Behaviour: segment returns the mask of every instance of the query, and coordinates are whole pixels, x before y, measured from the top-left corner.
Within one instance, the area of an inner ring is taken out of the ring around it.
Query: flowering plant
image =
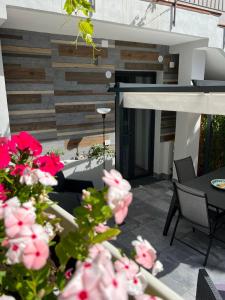
[[[92,188],[83,191],[81,206],[75,209],[75,221],[78,229],[59,236],[63,229],[60,225],[60,220],[55,215],[48,213],[48,209],[52,204],[47,195],[57,183],[55,176],[64,166],[59,157],[53,153],[42,155],[42,146],[36,139],[26,132],[22,132],[9,138],[0,138],[0,299],[23,299],[27,300],[50,299],[68,300],[72,299],[83,300],[92,300],[128,299],[129,295],[138,300],[157,299],[144,294],[146,284],[141,274],[139,265],[151,270],[154,275],[163,268],[161,263],[156,260],[156,251],[147,241],[139,237],[133,242],[134,250],[134,261],[124,255],[119,259],[113,260],[109,251],[104,248],[102,242],[115,238],[120,232],[118,225],[122,224],[127,215],[129,206],[132,201],[131,186],[116,170],[104,171],[103,179],[106,186],[101,192]],[[111,228],[105,223],[114,216],[116,225]]]

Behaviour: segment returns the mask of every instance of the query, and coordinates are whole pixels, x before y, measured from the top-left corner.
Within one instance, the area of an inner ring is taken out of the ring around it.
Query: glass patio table
[[[212,186],[211,181],[211,180],[216,179],[225,179],[225,166],[214,171],[210,172],[198,177],[184,183],[184,185],[194,188],[206,193],[208,201],[208,204],[216,208],[221,209],[225,211],[225,190],[222,190]],[[166,221],[163,232],[163,235],[167,235],[172,219],[176,211],[178,206],[176,197],[177,196],[173,195],[168,213]]]

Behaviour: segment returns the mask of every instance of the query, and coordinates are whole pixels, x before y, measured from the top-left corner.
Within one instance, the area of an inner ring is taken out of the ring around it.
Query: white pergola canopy
[[[122,106],[126,108],[143,109],[149,109],[171,111],[185,112],[202,114],[221,115],[225,115],[225,92],[215,93],[207,93],[199,92],[201,93],[181,92],[124,92],[123,95]]]

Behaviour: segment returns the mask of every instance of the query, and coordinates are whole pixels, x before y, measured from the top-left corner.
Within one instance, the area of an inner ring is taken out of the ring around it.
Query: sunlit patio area
[[[172,225],[167,237],[163,236],[163,230],[166,218],[173,192],[173,187],[171,181],[164,180],[160,181],[153,181],[150,177],[144,180],[140,180],[133,182],[134,188],[133,187],[134,200],[130,208],[128,217],[125,223],[122,227],[123,233],[113,244],[129,251],[131,247],[131,243],[139,233],[146,239],[150,240],[157,250],[159,254],[159,258],[164,266],[164,271],[157,276],[161,280],[185,299],[190,300],[195,299],[196,293],[198,270],[202,268],[203,260],[203,256],[177,241],[170,247],[170,241],[175,221]],[[225,250],[224,245],[219,242],[215,241],[212,248],[206,269],[215,283],[224,284],[225,260],[224,262]],[[207,247],[208,239],[201,233],[197,232],[193,233],[190,224],[183,222],[179,228],[177,234],[179,237],[183,237],[185,241],[205,251]],[[224,234],[225,226],[221,228],[219,235],[223,238]]]

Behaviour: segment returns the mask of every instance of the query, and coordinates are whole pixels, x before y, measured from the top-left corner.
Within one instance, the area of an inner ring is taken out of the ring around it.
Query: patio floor
[[[146,239],[154,246],[158,253],[158,257],[164,266],[164,271],[157,276],[161,280],[185,299],[190,300],[195,299],[198,269],[203,267],[202,265],[204,257],[188,247],[175,240],[173,246],[170,247],[171,229],[174,225],[173,222],[167,237],[163,237],[162,233],[172,194],[172,185],[170,181],[156,181],[147,178],[147,179],[135,181],[131,186],[137,186],[133,188],[134,200],[129,210],[129,214],[124,225],[120,226],[123,232],[114,243],[118,247],[122,247],[128,254],[131,247],[131,241],[135,239],[137,235],[141,235]],[[225,283],[225,245],[215,241],[211,249],[207,267],[207,271],[215,283]],[[198,232],[193,233],[191,227],[183,221],[178,228],[177,236],[181,237],[185,236],[185,241],[194,245],[205,252],[208,240],[206,236]],[[224,241],[225,226],[220,233]]]

